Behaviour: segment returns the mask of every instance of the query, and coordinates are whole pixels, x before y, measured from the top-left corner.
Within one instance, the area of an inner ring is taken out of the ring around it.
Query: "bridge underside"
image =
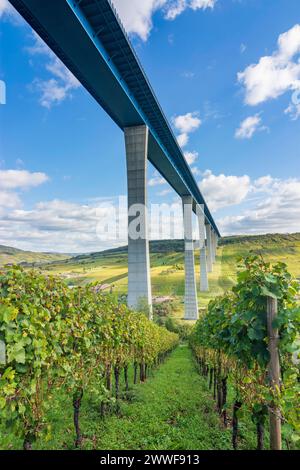
[[[33,0],[9,0],[13,5],[95,99],[122,130],[131,126],[147,125],[149,132],[148,159],[180,196],[193,195],[195,212],[197,203],[203,205],[206,219],[219,236],[218,229],[213,219],[195,180],[187,164],[144,72],[108,0],[53,0],[49,1]]]

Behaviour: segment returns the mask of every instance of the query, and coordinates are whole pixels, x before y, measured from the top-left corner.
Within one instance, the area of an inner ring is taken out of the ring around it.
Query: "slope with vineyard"
[[[274,262],[280,261],[286,263],[289,270],[296,278],[300,278],[300,234],[267,234],[269,235],[251,236],[223,237],[220,242],[217,259],[213,273],[209,274],[210,288],[209,293],[199,293],[200,307],[205,307],[212,298],[225,292],[234,285],[237,267],[237,259],[252,252],[261,256],[267,261]],[[101,252],[75,256],[65,260],[53,261],[39,265],[43,272],[61,275],[69,285],[83,285],[89,282],[97,282],[106,290],[112,290],[118,294],[126,294],[128,269],[127,264],[127,246]],[[153,292],[154,297],[170,297],[181,303],[183,298],[184,290],[184,273],[183,240],[164,240],[150,242],[151,260],[151,272]],[[196,273],[199,280],[199,259],[198,252],[196,249]],[[182,312],[182,303],[179,307],[179,312]],[[18,262],[17,257],[14,262]]]

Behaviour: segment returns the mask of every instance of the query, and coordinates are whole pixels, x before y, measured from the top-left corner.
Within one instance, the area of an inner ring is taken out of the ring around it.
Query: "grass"
[[[215,405],[204,379],[199,375],[191,352],[187,345],[183,344],[176,349],[159,369],[155,370],[145,383],[131,386],[130,395],[131,401],[120,401],[120,413],[101,418],[99,412],[99,404],[87,393],[84,398],[81,415],[81,426],[84,436],[83,449],[116,450],[220,450],[231,449],[231,431],[223,427],[215,409]],[[34,449],[74,449],[74,433],[72,419],[72,398],[58,389],[53,395],[47,417],[52,427],[52,438],[47,442],[39,441],[34,445]],[[240,449],[255,449],[254,426],[251,422],[250,417],[241,418],[241,430]],[[17,449],[22,447],[21,441],[10,435],[0,437],[0,449]]]

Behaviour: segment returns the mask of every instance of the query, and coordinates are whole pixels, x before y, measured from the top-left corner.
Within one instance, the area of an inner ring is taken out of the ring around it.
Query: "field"
[[[267,261],[274,263],[280,261],[286,263],[290,271],[296,278],[300,278],[300,234],[286,235],[276,235],[228,237],[222,239],[219,245],[216,261],[213,272],[209,274],[210,292],[203,293],[198,292],[199,304],[200,308],[205,307],[211,299],[217,295],[221,295],[234,284],[238,265],[237,259],[251,252],[259,254]],[[79,256],[55,262],[41,266],[42,271],[63,276],[68,284],[75,285],[80,285],[90,282],[96,282],[102,285],[104,289],[111,290],[118,294],[126,294],[128,274],[127,261],[127,247],[119,249]],[[150,242],[151,260],[151,272],[153,296],[170,296],[178,300],[178,315],[182,315],[183,307],[184,283],[184,268],[183,241],[173,240],[175,241]],[[195,250],[197,285],[200,285],[199,251]]]

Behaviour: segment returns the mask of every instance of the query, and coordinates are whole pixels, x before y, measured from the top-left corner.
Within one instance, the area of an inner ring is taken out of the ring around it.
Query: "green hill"
[[[238,267],[238,259],[252,252],[261,256],[273,263],[278,261],[285,262],[293,275],[300,280],[300,234],[272,234],[266,235],[224,237],[220,240],[214,272],[209,274],[210,291],[206,293],[199,293],[199,306],[205,306],[215,295],[220,295],[234,284]],[[69,284],[80,285],[90,282],[96,282],[102,284],[107,288],[113,287],[114,291],[121,295],[127,293],[128,272],[127,245],[114,249],[76,256],[65,260],[53,261],[41,267],[45,270],[64,277]],[[183,240],[150,241],[151,273],[153,296],[170,296],[178,299],[182,303],[184,292],[184,260],[183,251],[184,245]],[[199,251],[195,250],[195,257],[197,284],[200,287]]]
[[[127,246],[104,251],[73,256],[53,253],[38,253],[28,252],[9,247],[0,247],[0,262],[2,266],[8,263],[21,264],[29,267],[34,266],[46,272],[61,276],[71,285],[82,285],[89,282],[96,282],[108,289],[113,288],[114,292],[122,295],[127,293],[128,271]],[[300,234],[276,234],[248,236],[235,236],[222,238],[219,243],[216,263],[213,272],[209,274],[210,291],[206,293],[198,292],[200,307],[205,307],[210,300],[217,295],[221,295],[235,283],[238,259],[245,256],[252,252],[273,263],[280,261],[286,263],[293,276],[300,279]],[[180,302],[179,312],[183,311],[184,281],[184,258],[183,254],[184,244],[183,240],[150,241],[152,291],[154,297],[166,296],[175,298]],[[195,259],[197,284],[200,288],[199,251],[195,251]]]
[[[42,264],[55,261],[64,260],[71,256],[66,254],[52,253],[42,253],[36,252],[26,251],[11,247],[0,245],[0,267],[9,264],[21,264],[25,265],[29,263],[39,264],[42,263]]]
[[[273,246],[284,247],[288,245],[300,243],[300,233],[293,234],[281,234],[249,235],[243,235],[223,237],[219,241],[219,246],[236,245],[251,247],[254,249],[268,249]],[[150,253],[168,253],[172,252],[179,253],[184,251],[184,241],[179,239],[169,240],[150,241]],[[101,257],[119,254],[127,254],[128,250],[128,246],[123,246],[99,252],[79,255],[72,258],[72,261],[94,260]]]

